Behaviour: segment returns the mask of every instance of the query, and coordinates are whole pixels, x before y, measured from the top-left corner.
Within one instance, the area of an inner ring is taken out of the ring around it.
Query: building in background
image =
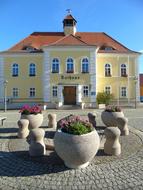
[[[76,28],[77,22],[71,14],[68,14],[63,21],[63,32],[35,32],[30,35],[6,51],[0,53],[0,84],[1,88],[0,93],[0,107],[3,108],[4,104],[4,98],[6,95],[8,108],[18,108],[25,104],[38,104],[47,105],[47,107],[54,107],[57,102],[59,106],[68,105],[79,105],[84,102],[86,107],[92,107],[96,106],[96,96],[98,92],[104,92],[111,93],[115,96],[113,102],[119,105],[124,104],[131,105],[136,98],[138,102],[140,97],[139,92],[139,82],[135,83],[133,78],[138,77],[138,61],[139,53],[131,50],[126,47],[105,33],[95,32],[77,32]],[[9,81],[6,83],[3,81]]]
[[[140,101],[143,102],[143,74],[141,74],[139,75],[140,87]]]

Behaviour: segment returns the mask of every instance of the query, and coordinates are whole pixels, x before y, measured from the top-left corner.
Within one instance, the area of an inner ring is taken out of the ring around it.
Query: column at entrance
[[[82,102],[82,85],[78,85],[76,89],[77,89],[76,92],[77,90],[76,95],[76,99],[77,105],[80,105]]]
[[[62,85],[58,85],[58,99],[59,103],[58,101],[58,105],[60,108],[63,104],[63,86]]]

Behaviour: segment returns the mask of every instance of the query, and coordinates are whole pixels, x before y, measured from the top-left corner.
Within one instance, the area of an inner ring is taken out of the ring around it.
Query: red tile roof
[[[48,45],[51,46],[68,46],[66,45],[70,46],[68,45],[73,46],[71,45],[76,46],[86,46],[90,44],[88,44],[83,41],[78,37],[75,36],[71,34],[72,35],[68,35],[51,44]]]
[[[120,53],[138,53],[130,50],[120,43],[105,33],[93,32],[77,32],[75,36],[71,35],[67,36],[65,36],[63,32],[35,32],[33,33],[18,43],[9,49],[8,51],[17,51],[22,50],[24,46],[31,46],[37,49],[41,49],[41,47],[47,45],[47,46],[52,45],[52,46],[55,45],[55,46],[60,45],[76,45],[74,46],[81,45],[93,45],[100,47],[105,46],[109,47],[108,46],[113,48],[113,50],[107,51],[98,49],[100,50],[98,52],[104,52],[111,53],[109,52]]]

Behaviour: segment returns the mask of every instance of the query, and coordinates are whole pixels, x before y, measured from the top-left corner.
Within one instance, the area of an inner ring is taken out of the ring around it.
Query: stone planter
[[[82,135],[74,135],[65,133],[60,130],[58,130],[55,135],[54,139],[54,143],[55,149],[60,158],[64,161],[65,165],[69,168],[83,168],[87,166],[88,166],[89,162],[93,159],[98,150],[100,145],[100,141],[99,136],[96,130],[93,131],[89,133]]]
[[[42,125],[43,119],[43,114],[39,113],[40,114],[31,114],[27,115],[23,114],[21,115],[21,119],[25,119],[29,120],[29,124],[28,128],[30,129],[34,129],[40,127]]]
[[[111,112],[103,111],[101,115],[101,118],[103,122],[107,127],[111,126],[115,126],[116,128],[117,124],[117,118],[119,117],[121,117],[119,118],[124,117],[124,113],[122,112]]]

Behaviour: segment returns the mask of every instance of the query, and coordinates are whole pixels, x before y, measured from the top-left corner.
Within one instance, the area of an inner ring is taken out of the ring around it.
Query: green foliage
[[[105,92],[98,92],[96,99],[98,104],[104,104],[108,105],[113,98],[113,95],[111,94],[109,94]]]
[[[75,123],[74,123],[70,125],[69,132],[70,134],[79,135],[85,134],[91,132],[92,131],[91,128],[88,127],[79,122]]]
[[[89,123],[89,121],[83,119],[79,116],[73,115],[69,115],[71,116],[68,116],[64,118],[59,121],[58,120],[57,126],[60,130],[61,128],[61,131],[67,133],[75,135],[80,135],[88,133],[94,130],[94,129],[91,123]]]

